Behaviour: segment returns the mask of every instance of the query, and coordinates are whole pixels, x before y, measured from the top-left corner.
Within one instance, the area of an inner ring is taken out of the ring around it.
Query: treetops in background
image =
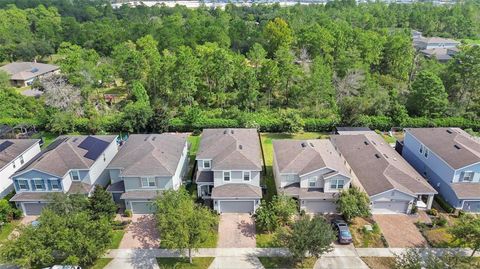
[[[449,6],[434,6],[430,4],[401,5],[376,3],[356,5],[345,2],[332,2],[325,5],[297,6],[282,8],[276,5],[247,7],[227,6],[225,10],[201,8],[197,9],[157,7],[120,8],[114,10],[104,1],[73,1],[59,0],[15,1],[1,2],[0,20],[5,21],[0,27],[0,59],[4,61],[40,59],[61,65],[63,80],[80,92],[81,99],[71,98],[73,105],[61,104],[50,98],[60,91],[50,83],[40,83],[46,93],[38,102],[47,104],[44,114],[29,115],[28,108],[14,106],[1,113],[0,119],[15,118],[36,119],[39,124],[59,133],[75,131],[137,131],[190,130],[200,127],[256,127],[294,132],[302,128],[327,129],[334,124],[404,126],[420,117],[429,125],[439,125],[445,117],[453,117],[465,127],[475,127],[480,114],[480,47],[468,45],[446,65],[424,59],[413,50],[410,29],[420,30],[426,35],[476,39],[480,36],[480,5],[475,1]],[[123,95],[118,102],[107,104],[103,95],[109,93]],[[27,103],[10,93],[0,99]]]

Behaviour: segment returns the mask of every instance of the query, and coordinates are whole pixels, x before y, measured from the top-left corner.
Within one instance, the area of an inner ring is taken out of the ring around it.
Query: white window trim
[[[58,180],[55,178],[51,178],[50,181],[50,185],[52,190],[61,190],[61,186],[59,180]],[[58,188],[54,188],[53,183],[54,181],[57,185],[58,183]]]
[[[343,189],[345,186],[345,179],[342,179],[338,178],[336,179],[331,179],[330,184],[330,189],[339,189]],[[336,187],[332,188],[332,186],[335,181],[335,186]],[[340,181],[344,182],[342,183],[344,184],[339,184]],[[343,186],[340,188],[339,187],[341,185]]]
[[[204,169],[211,169],[211,160],[203,160],[202,163],[202,165]],[[205,165],[207,162],[209,165],[207,168]]]
[[[463,174],[463,176],[461,180],[463,182],[473,182],[475,176],[475,172],[473,171],[464,171]],[[464,177],[468,174],[470,175],[469,180],[465,180],[466,177]]]
[[[24,179],[18,179],[17,182],[18,182],[19,190],[27,190],[29,189],[29,185],[28,180]],[[22,188],[20,183],[23,182],[26,188]]]
[[[141,187],[144,188],[156,188],[157,186],[155,177],[141,177]],[[153,179],[154,186],[150,186],[150,184],[152,181]],[[144,180],[146,180],[147,185],[144,185]]]
[[[71,180],[74,181],[81,181],[81,179],[80,175],[79,170],[73,170],[70,172]],[[79,179],[74,179],[73,175],[76,174],[78,178]]]
[[[308,187],[313,187],[317,187],[317,178],[318,180],[317,176],[313,176],[315,177],[310,177],[308,180]],[[314,186],[310,185],[310,183],[314,183],[314,185],[312,185]]]
[[[243,181],[248,182],[252,181],[251,180],[251,172],[249,171],[243,171],[243,175],[242,177]],[[245,180],[245,175],[248,175],[248,180]]]
[[[39,178],[33,178],[32,181],[33,179],[33,183],[35,187],[35,190],[45,190],[43,179]],[[39,188],[37,186],[37,181],[40,181],[41,182],[41,186],[43,187]]]
[[[231,180],[231,171],[223,171],[223,181],[226,182],[230,182]],[[225,176],[228,172],[228,180],[225,180]]]

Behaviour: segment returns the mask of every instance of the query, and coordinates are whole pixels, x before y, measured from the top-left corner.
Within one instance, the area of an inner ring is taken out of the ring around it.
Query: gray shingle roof
[[[262,191],[260,187],[254,186],[249,184],[235,183],[228,183],[230,184],[225,184],[213,188],[211,196],[213,199],[224,198],[256,198],[260,199],[262,196]]]
[[[452,183],[451,186],[456,195],[459,199],[479,199],[480,195],[480,184],[476,183],[457,182],[459,183]]]
[[[27,80],[59,69],[59,66],[47,64],[31,62],[13,62],[1,67],[0,69],[6,72],[10,75],[12,80]]]
[[[341,158],[329,139],[316,139],[314,140],[274,140],[273,144],[275,159],[280,172],[283,173],[293,173],[301,175],[306,174],[325,167],[334,170],[347,177],[350,177],[350,175],[345,167]]]
[[[120,197],[120,199],[126,200],[129,199],[146,199],[151,200],[155,199],[162,194],[162,191],[156,190],[143,190],[141,191],[130,191],[123,193]]]
[[[118,168],[122,169],[120,176],[173,176],[180,160],[187,140],[187,134],[164,133],[162,134],[137,134],[131,135],[108,166],[108,168]]]
[[[49,195],[54,193],[56,192],[22,192],[14,195],[10,200],[10,202],[21,202],[36,201],[34,202],[41,201],[48,201],[49,199]]]
[[[472,164],[479,163],[480,161],[480,140],[473,137],[464,131],[458,128],[407,128],[406,131],[414,136],[418,140],[447,163],[454,169],[459,169]]]
[[[70,187],[67,193],[70,194],[88,194],[92,189],[93,187],[94,186],[83,182],[72,182]]]
[[[198,171],[197,174],[196,178],[196,182],[213,183],[214,181],[214,176],[213,171]]]
[[[418,194],[435,194],[437,193],[426,181],[421,175],[417,172],[391,147],[376,133],[360,135],[336,135],[331,137],[332,142],[338,149],[344,157],[350,166],[368,195],[372,196],[390,190],[395,189],[414,196]]]
[[[106,190],[110,192],[121,192],[121,193],[125,192],[125,191],[124,180],[117,182],[109,185]]]
[[[0,139],[0,147],[2,144],[6,146],[8,143],[8,146],[0,151],[0,170],[5,166],[18,157],[23,153],[41,140],[35,139],[10,139],[4,140]],[[19,165],[21,164],[16,164]]]
[[[89,137],[94,143],[97,139],[100,143],[106,142],[109,144],[116,140],[116,135],[95,135],[93,136],[59,136],[51,145],[41,152],[17,172],[15,176],[29,170],[35,169],[36,170],[42,171],[55,176],[62,177],[71,169],[88,169],[97,161],[89,157],[88,153],[95,149],[95,144],[92,144],[90,149],[86,149],[79,146],[83,141]]]
[[[203,129],[202,136],[196,159],[212,159],[212,170],[246,170],[261,171],[263,162],[262,161],[260,143],[257,130],[255,129],[248,129],[234,128],[230,129]]]
[[[338,198],[339,193],[334,193],[330,192],[326,194],[322,188],[300,188],[300,183],[294,183],[287,186],[280,190],[279,191],[287,195],[302,199],[310,200],[323,199],[334,200],[332,199]]]

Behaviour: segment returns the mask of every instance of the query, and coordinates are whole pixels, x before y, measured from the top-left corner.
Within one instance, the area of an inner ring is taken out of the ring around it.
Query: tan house
[[[1,67],[0,69],[6,72],[10,76],[10,80],[12,85],[18,87],[23,87],[31,85],[34,81],[36,79],[46,76],[59,73],[59,66],[48,64],[39,63],[33,62],[13,62]]]

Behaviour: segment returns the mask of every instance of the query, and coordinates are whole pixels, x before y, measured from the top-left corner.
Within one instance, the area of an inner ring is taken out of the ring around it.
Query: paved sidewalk
[[[258,257],[252,256],[243,256],[241,257],[219,257],[215,258],[211,265],[210,264],[209,269],[227,269],[225,268],[232,269],[260,269],[264,268],[260,261],[259,261]]]

